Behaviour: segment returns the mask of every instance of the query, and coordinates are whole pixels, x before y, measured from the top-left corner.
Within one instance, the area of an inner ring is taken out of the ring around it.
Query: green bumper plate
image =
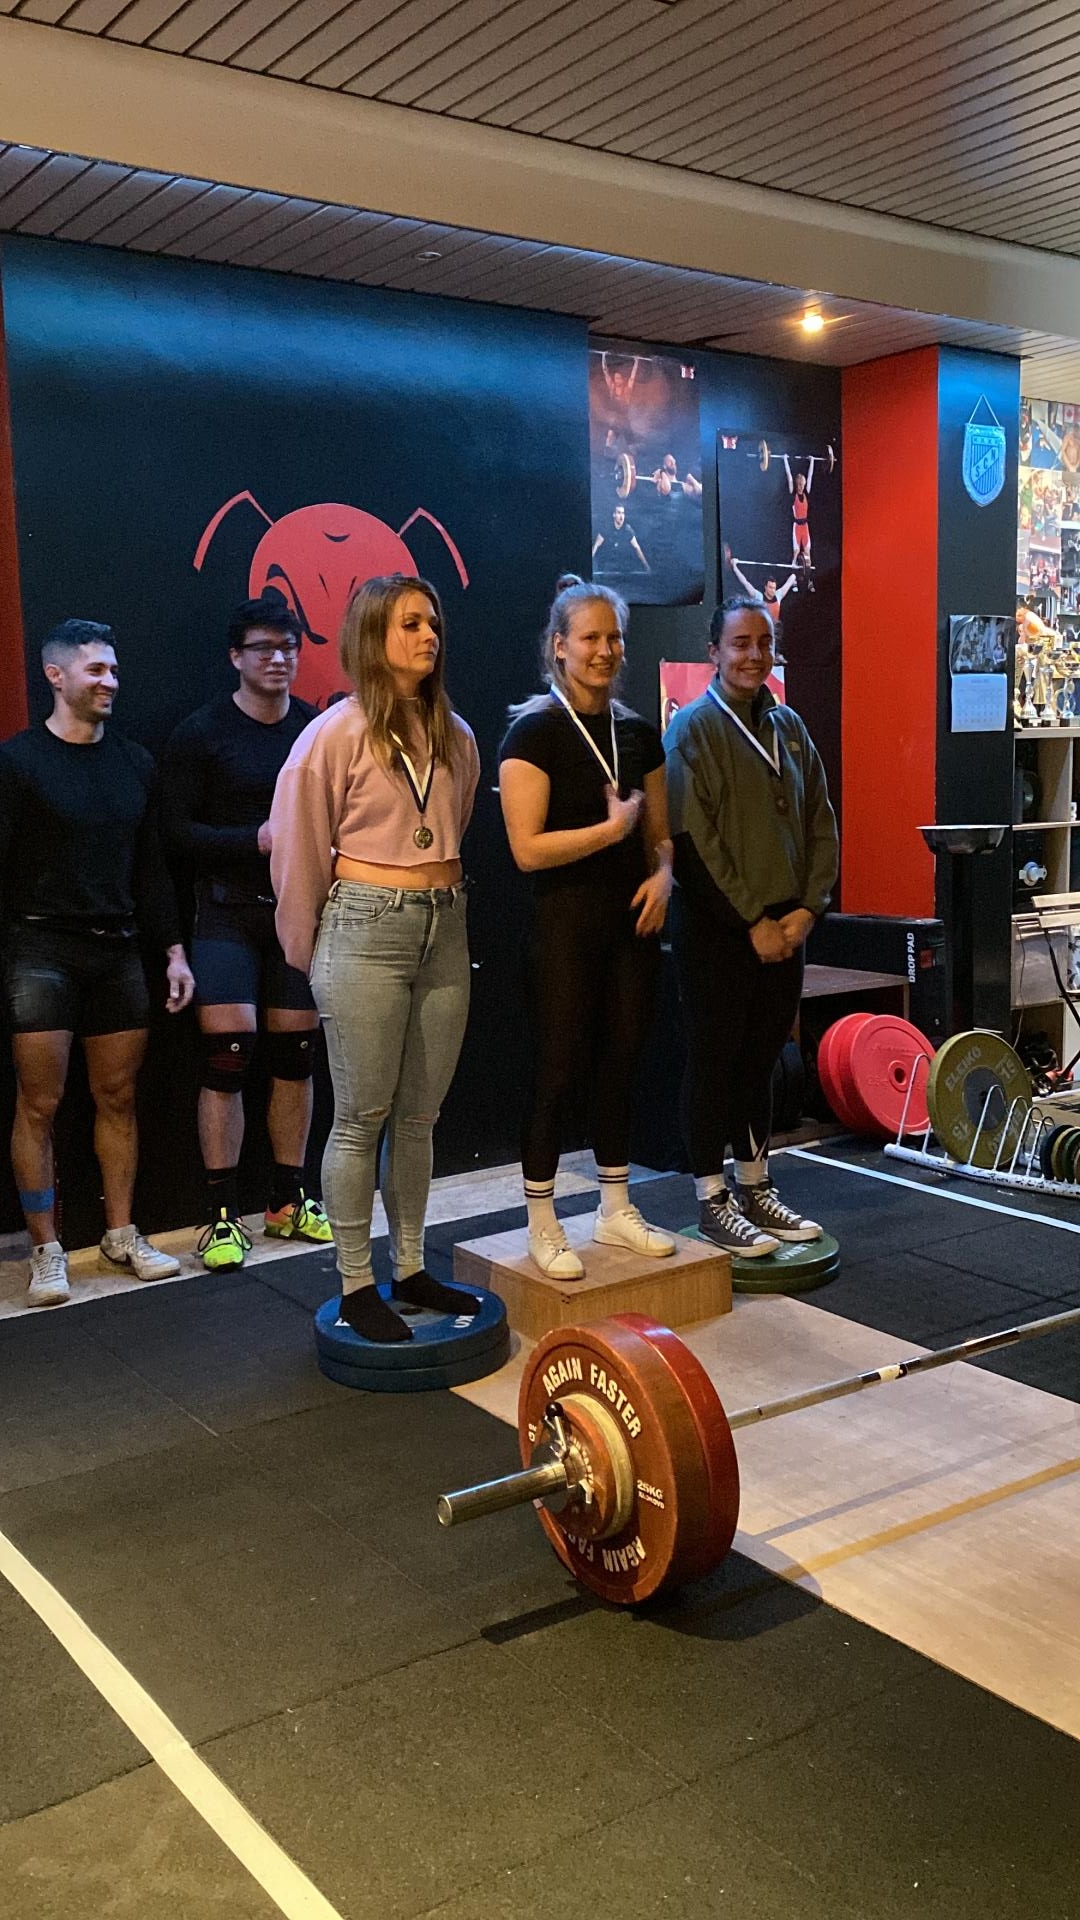
[[[744,1293],[778,1293],[793,1294],[814,1289],[834,1278],[840,1267],[839,1244],[833,1236],[825,1233],[817,1241],[798,1243],[782,1243],[775,1253],[750,1259],[735,1257],[732,1262],[732,1290]],[[704,1240],[695,1224],[680,1231],[685,1238]]]

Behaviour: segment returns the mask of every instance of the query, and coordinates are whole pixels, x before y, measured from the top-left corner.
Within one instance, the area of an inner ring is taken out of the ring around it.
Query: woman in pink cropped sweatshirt
[[[475,1297],[441,1285],[424,1269],[424,1222],[431,1176],[433,1128],[457,1064],[467,1016],[470,976],[460,844],[471,815],[480,768],[474,735],[452,708],[444,686],[443,617],[435,588],[419,578],[397,575],[368,580],[353,597],[343,623],[339,653],[355,692],[317,717],[298,738],[277,782],[270,823],[278,934],[289,963],[307,972],[326,1035],[336,1113],[323,1160],[323,1197],[334,1230],[342,1287],[341,1315],[362,1337],[379,1342],[410,1340],[409,1326],[375,1288],[369,1246],[379,1140],[385,1130],[380,1182],[391,1234],[392,1301],[458,1314],[476,1311]]]

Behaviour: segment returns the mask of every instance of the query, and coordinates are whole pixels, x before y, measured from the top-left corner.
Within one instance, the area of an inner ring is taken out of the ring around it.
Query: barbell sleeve
[[[1080,1325],[1080,1309],[1073,1309],[912,1357],[741,1410],[730,1417],[728,1423],[732,1431],[856,1393],[875,1385],[891,1382],[957,1362],[971,1360],[1025,1341]]]
[[[436,1504],[439,1524],[448,1527],[506,1510],[567,1489],[569,1481],[565,1467],[561,1461],[553,1461],[471,1487],[440,1495]]]

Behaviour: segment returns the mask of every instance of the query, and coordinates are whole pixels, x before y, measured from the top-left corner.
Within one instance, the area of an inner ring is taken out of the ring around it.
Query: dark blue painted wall
[[[553,317],[12,238],[2,251],[21,571],[31,697],[39,715],[48,704],[36,651],[50,625],[71,614],[114,624],[123,676],[115,723],[156,750],[182,714],[234,681],[223,639],[228,610],[246,596],[249,560],[266,524],[250,509],[234,509],[213,541],[201,576],[191,563],[202,529],[229,496],[248,488],[273,517],[322,500],[362,507],[396,530],[419,505],[450,531],[471,576],[465,591],[440,535],[420,523],[406,536],[415,561],[445,596],[450,692],[478,735],[485,771],[469,848],[475,1000],[465,1054],[439,1130],[440,1172],[514,1157],[522,1048],[517,981],[521,887],[508,859],[492,786],[506,706],[534,685],[537,638],[558,571],[585,568],[589,549],[586,334],[582,324]],[[142,1087],[147,1114],[141,1220],[158,1227],[193,1220],[201,1203],[194,1129],[194,1055],[190,1017],[159,1026]],[[68,1238],[96,1235],[96,1179],[85,1152],[87,1116],[74,1100],[70,1119],[83,1144],[65,1155]],[[249,1198],[257,1201],[265,1146],[254,1127]]]
[[[325,500],[365,509],[396,530],[420,506],[447,526],[471,574],[465,591],[435,529],[415,526],[407,536],[414,559],[446,599],[452,697],[477,731],[485,772],[467,859],[473,878],[474,1005],[463,1061],[437,1134],[440,1173],[515,1158],[523,1053],[519,961],[525,890],[509,861],[492,786],[506,705],[534,687],[538,635],[558,571],[587,571],[590,538],[586,331],[562,318],[12,237],[0,248],[11,390],[20,556],[31,698],[39,715],[46,705],[35,648],[54,621],[73,614],[109,621],[117,630],[124,683],[115,722],[156,750],[181,715],[232,682],[222,634],[228,609],[247,593],[247,568],[266,524],[252,508],[235,508],[216,534],[200,576],[191,563],[201,532],[224,501],[247,488],[271,518]],[[700,657],[717,575],[715,437],[721,426],[752,433],[765,425],[809,441],[837,439],[839,378],[835,371],[699,352],[707,585],[703,608],[643,608],[632,613],[628,697],[656,719],[658,660]],[[142,1085],[145,1125],[140,1221],[157,1229],[196,1218],[201,1189],[194,1129],[194,1053],[190,1023],[160,1020]],[[61,1129],[67,1239],[77,1243],[98,1233],[96,1178],[86,1152],[89,1117],[77,1084]],[[652,1125],[639,1147],[660,1165],[678,1156],[669,1004],[649,1063]],[[247,1199],[258,1202],[266,1146],[256,1120],[250,1131]],[[818,712],[839,711],[839,673],[817,685]],[[0,1222],[17,1222],[9,1183]],[[313,1156],[328,1117],[324,1093]]]
[[[1016,603],[1017,473],[1019,438],[1019,362],[998,355],[941,348],[938,387],[938,669],[937,814],[938,822],[1008,823],[1012,818],[1013,753],[1010,664],[1008,725],[1004,732],[955,734],[950,731],[949,615],[965,613],[1011,615]],[[958,900],[968,926],[956,925],[948,860],[937,860],[937,908],[962,959],[970,935],[974,981],[973,1004],[959,1011],[976,1025],[1006,1030],[1009,1023],[1012,835],[1007,831],[998,852],[969,859],[970,911],[965,909],[963,887]],[[988,418],[980,399],[987,402],[1005,431],[1006,463],[1004,484],[994,501],[981,508],[971,499],[963,484],[964,429],[975,411]]]

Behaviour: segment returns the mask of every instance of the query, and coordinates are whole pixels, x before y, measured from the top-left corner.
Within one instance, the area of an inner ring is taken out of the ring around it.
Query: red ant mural
[[[278,595],[296,613],[304,634],[295,692],[320,707],[344,684],[336,647],[340,626],[352,593],[368,579],[393,572],[418,573],[418,568],[402,537],[417,520],[427,521],[443,536],[464,588],[470,581],[460,553],[446,529],[426,509],[417,508],[396,533],[373,515],[349,505],[328,502],[293,510],[274,522],[247,489],[228,500],[210,520],[199,541],[192,564],[201,572],[212,539],[229,511],[247,502],[268,524],[250,562],[248,596]]]

